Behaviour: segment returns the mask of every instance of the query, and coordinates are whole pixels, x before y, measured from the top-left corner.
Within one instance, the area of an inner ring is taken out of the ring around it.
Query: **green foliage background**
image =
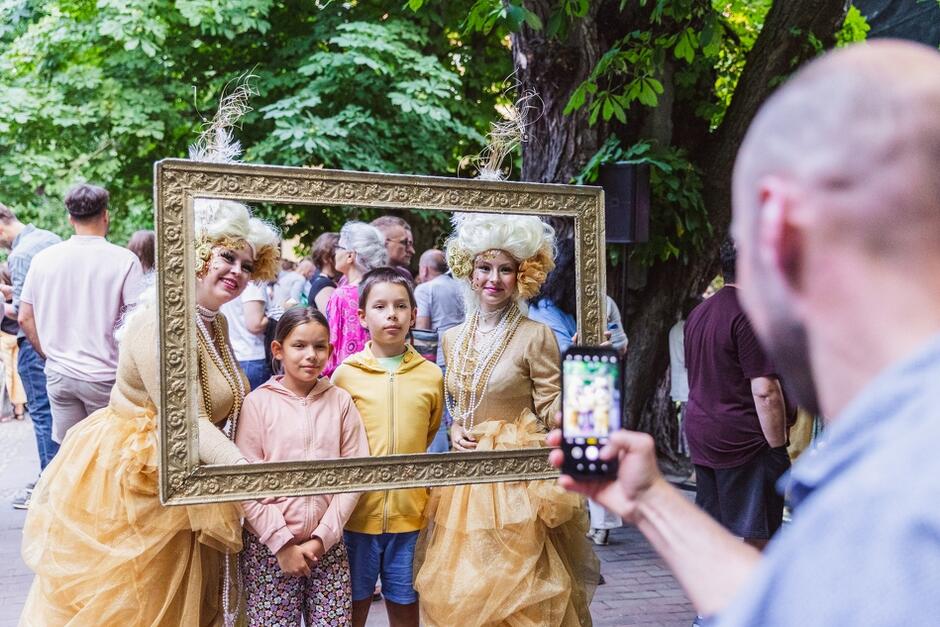
[[[315,2],[291,0],[0,0],[0,199],[24,219],[64,235],[69,231],[62,202],[64,191],[76,182],[89,181],[106,186],[112,194],[112,240],[123,244],[134,230],[152,226],[152,167],[156,159],[184,156],[205,118],[211,117],[223,87],[248,71],[258,75],[255,84],[260,93],[237,135],[246,148],[244,161],[334,168],[431,174],[454,174],[460,156],[477,152],[512,64],[504,41],[460,33],[440,16],[388,10],[383,2]],[[344,214],[304,211],[287,229],[288,236],[337,226]],[[282,223],[295,208],[268,207],[265,213]],[[423,217],[436,225],[442,216],[427,215]]]
[[[519,0],[411,0],[396,9],[381,1],[225,0],[0,0],[0,199],[26,220],[65,235],[69,231],[61,201],[66,188],[83,180],[105,185],[112,193],[112,240],[123,244],[134,230],[152,226],[152,166],[160,158],[184,156],[205,118],[211,116],[223,87],[247,71],[255,74],[259,94],[238,135],[245,148],[245,161],[360,170],[455,175],[460,157],[478,152],[512,69],[508,34],[525,26],[559,38],[590,9],[589,0],[560,0],[545,24]],[[682,145],[663,146],[630,132],[637,119],[660,103],[665,63],[676,68],[672,82],[678,99],[693,102],[695,115],[714,129],[720,124],[750,49],[760,31],[772,0],[635,0],[621,0],[620,12],[637,3],[648,10],[648,27],[630,32],[608,48],[591,74],[572,94],[566,110],[588,109],[591,123],[611,126],[610,138],[575,180],[592,183],[602,162],[622,160],[649,163],[652,172],[653,218],[651,241],[630,253],[644,264],[695,253],[710,228],[701,195],[701,177]],[[303,207],[261,207],[262,213],[285,226],[286,234],[307,236],[339,227],[349,211]],[[420,211],[416,233],[424,246],[436,242],[447,225],[445,215]],[[865,19],[853,9],[839,38],[842,44],[865,38]],[[370,219],[373,213],[363,208],[357,217]]]

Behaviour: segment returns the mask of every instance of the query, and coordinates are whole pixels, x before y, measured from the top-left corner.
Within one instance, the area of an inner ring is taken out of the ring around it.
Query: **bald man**
[[[415,289],[417,308],[416,329],[433,330],[438,331],[439,341],[437,364],[444,366],[443,346],[442,337],[445,330],[464,322],[464,301],[460,285],[448,272],[448,267],[444,253],[437,249],[429,249],[422,254],[419,260],[419,284]]]
[[[567,487],[587,494],[638,526],[675,573],[698,610],[723,626],[940,625],[940,454],[940,175],[940,53],[917,44],[880,40],[829,53],[800,71],[769,99],[754,120],[738,154],[733,177],[733,234],[738,246],[738,281],[742,302],[757,332],[804,406],[828,417],[825,438],[815,454],[802,457],[788,476],[794,522],[773,540],[763,555],[735,539],[668,485],[656,468],[653,441],[645,434],[618,432],[602,455],[621,457],[618,480],[602,484],[575,483],[569,476],[559,480]],[[552,451],[552,462],[558,465],[561,451]]]

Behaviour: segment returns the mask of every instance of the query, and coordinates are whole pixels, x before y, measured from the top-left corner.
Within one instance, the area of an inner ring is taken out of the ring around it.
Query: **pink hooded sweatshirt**
[[[369,457],[369,450],[366,435],[359,413],[349,394],[322,376],[307,397],[302,398],[289,391],[281,382],[282,376],[275,376],[247,395],[240,413],[235,442],[250,462],[274,462],[333,459],[344,457]],[[273,507],[260,505],[256,500],[243,502],[248,527],[273,554],[292,541],[303,543],[316,535],[323,543],[326,552],[342,539],[343,529],[358,502],[359,494],[338,494],[287,498]]]

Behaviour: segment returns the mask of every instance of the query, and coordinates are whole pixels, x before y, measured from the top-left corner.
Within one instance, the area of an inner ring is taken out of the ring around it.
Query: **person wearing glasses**
[[[410,269],[410,264],[415,253],[413,234],[410,225],[403,219],[396,216],[386,215],[378,218],[370,223],[383,234],[388,255],[388,263],[393,267],[414,286],[414,276]]]

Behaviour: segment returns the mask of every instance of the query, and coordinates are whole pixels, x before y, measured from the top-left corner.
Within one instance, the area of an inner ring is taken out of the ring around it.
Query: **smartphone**
[[[615,477],[619,466],[616,460],[601,460],[599,454],[612,432],[621,428],[621,362],[616,351],[611,348],[572,346],[562,355],[562,448],[564,456],[561,472],[582,479],[607,479]]]

